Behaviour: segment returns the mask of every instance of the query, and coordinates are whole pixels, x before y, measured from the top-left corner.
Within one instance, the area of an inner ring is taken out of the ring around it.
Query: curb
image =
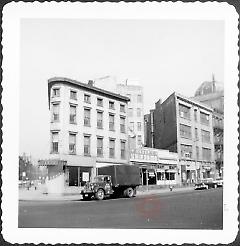
[[[48,202],[55,201],[70,201],[74,200],[79,197],[79,201],[81,198],[81,194],[79,193],[66,193],[61,196],[57,196],[48,197],[48,195],[46,195],[46,197],[23,198],[19,198],[19,201],[50,201]],[[163,193],[174,193],[194,190],[193,187],[190,187],[186,188],[178,188],[174,189],[171,191],[168,189],[151,190],[147,191],[137,191],[137,198],[138,196],[142,196],[157,195]]]

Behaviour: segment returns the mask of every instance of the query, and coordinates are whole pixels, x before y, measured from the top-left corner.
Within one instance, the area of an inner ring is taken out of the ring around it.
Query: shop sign
[[[87,182],[88,180],[89,182],[89,173],[87,172],[83,172],[82,175],[82,180]]]
[[[152,150],[142,149],[133,149],[132,151],[131,149],[130,158],[132,159],[136,159],[148,161],[156,161],[157,163],[157,152]]]

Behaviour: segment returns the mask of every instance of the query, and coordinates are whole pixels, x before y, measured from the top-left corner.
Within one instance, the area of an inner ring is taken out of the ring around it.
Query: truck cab
[[[95,177],[94,178],[93,182],[90,182],[86,183],[86,184],[81,192],[81,194],[84,200],[87,199],[91,199],[94,195],[95,199],[100,200],[104,199],[104,197],[109,196],[114,193],[113,192],[111,178],[111,176],[109,175],[99,175]]]

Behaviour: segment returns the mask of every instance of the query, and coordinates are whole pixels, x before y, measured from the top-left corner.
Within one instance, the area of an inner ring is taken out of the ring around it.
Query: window
[[[197,121],[197,109],[194,109],[194,119],[196,123]]]
[[[129,117],[133,117],[133,108],[129,108],[128,111],[128,115]]]
[[[70,123],[72,124],[76,124],[76,106],[72,105],[70,105]]]
[[[209,131],[201,130],[202,142],[210,143],[210,132]]]
[[[203,124],[209,125],[209,115],[202,112],[200,112],[200,122]]]
[[[180,136],[186,138],[191,139],[191,127],[186,125],[180,124]]]
[[[102,157],[103,155],[103,138],[101,137],[97,137],[97,155],[98,157]]]
[[[84,108],[84,126],[90,126],[90,109],[86,108]]]
[[[190,119],[190,108],[184,105],[180,104],[179,105],[179,113],[180,117]]]
[[[103,99],[101,98],[97,98],[97,106],[103,107]]]
[[[109,101],[109,109],[114,109],[114,102],[113,101]]]
[[[69,133],[69,153],[72,154],[76,154],[76,134],[72,133]]]
[[[114,115],[110,114],[109,115],[109,130],[114,131]]]
[[[125,105],[120,104],[120,112],[126,113],[125,112]]]
[[[103,129],[103,112],[97,111],[97,128],[99,129]]]
[[[175,173],[171,173],[165,172],[166,180],[175,180]]]
[[[191,145],[187,145],[181,144],[181,156],[185,158],[192,158],[192,146]]]
[[[195,128],[195,141],[199,140],[198,139],[198,128]]]
[[[52,144],[51,153],[58,153],[59,150],[58,149],[59,136],[58,132],[52,132]]]
[[[130,122],[129,125],[130,130],[133,131],[134,131],[134,122]]]
[[[142,95],[138,94],[140,95],[137,95],[137,101],[138,103],[142,103]]]
[[[202,154],[203,160],[211,161],[211,149],[206,148],[202,148]]]
[[[139,135],[137,137],[137,142],[138,146],[141,146],[142,144],[142,137],[143,136]]]
[[[121,133],[125,133],[125,118],[124,117],[120,117],[120,131]]]
[[[121,159],[126,159],[126,142],[122,140],[121,141]]]
[[[137,117],[141,117],[141,109],[139,108],[137,108]]]
[[[196,146],[196,159],[199,160],[199,148],[200,147]]]
[[[141,131],[141,122],[137,122],[137,127],[138,131]]]
[[[77,92],[72,90],[70,90],[70,99],[77,100]]]
[[[90,154],[90,136],[86,136],[85,134],[84,139],[84,154],[85,156],[89,156]]]
[[[60,88],[53,88],[52,91],[52,97],[60,97]]]
[[[115,140],[114,139],[110,139],[109,142],[109,156],[110,158],[114,158],[115,156]]]
[[[90,95],[86,94],[84,94],[84,102],[89,103],[91,103],[91,99]]]
[[[59,122],[59,113],[60,105],[58,104],[52,104],[52,121],[55,122]]]

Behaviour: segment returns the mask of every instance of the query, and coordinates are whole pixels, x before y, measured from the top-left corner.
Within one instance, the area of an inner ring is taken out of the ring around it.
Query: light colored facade
[[[118,93],[127,97],[130,98],[130,102],[128,104],[128,121],[129,143],[129,148],[130,150],[138,148],[144,145],[144,106],[143,89],[141,86],[135,85],[121,84],[117,84],[117,91]]]
[[[142,148],[132,149],[130,153],[130,161],[135,165],[140,167],[141,171],[142,185],[159,185],[163,186],[174,185],[180,184],[180,169],[178,157],[178,154],[171,152],[167,150],[151,148],[141,147]]]
[[[128,154],[127,149],[128,145],[127,122],[127,104],[129,99],[125,97],[93,86],[92,80],[87,84],[70,79],[57,77],[49,79],[48,84],[49,92],[49,106],[51,118],[50,128],[51,154],[52,158],[65,160],[67,162],[65,171],[66,175],[66,183],[71,186],[78,186],[83,184],[96,174],[96,167],[115,164],[128,163]]]

